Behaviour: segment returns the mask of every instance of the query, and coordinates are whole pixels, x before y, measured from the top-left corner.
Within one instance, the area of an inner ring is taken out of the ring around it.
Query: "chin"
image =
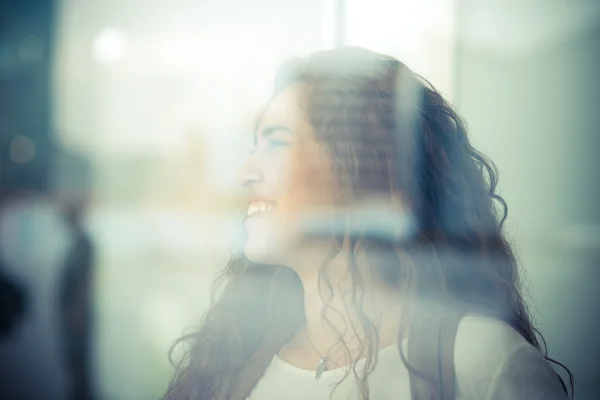
[[[266,264],[270,264],[275,257],[267,246],[261,244],[253,243],[249,240],[244,247],[244,253],[247,259],[253,263]]]
[[[248,240],[244,247],[244,253],[247,259],[251,262],[259,264],[287,265],[285,254],[282,246],[277,246],[272,243],[257,243],[251,240]]]

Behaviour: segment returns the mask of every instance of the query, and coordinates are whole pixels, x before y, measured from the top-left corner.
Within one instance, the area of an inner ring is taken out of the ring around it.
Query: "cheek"
[[[281,204],[278,205],[284,215],[291,221],[296,220],[302,215],[314,211],[322,211],[331,209],[334,202],[334,180],[330,165],[324,155],[320,153],[318,149],[306,149],[300,148],[291,155],[287,171],[286,188],[281,199]]]

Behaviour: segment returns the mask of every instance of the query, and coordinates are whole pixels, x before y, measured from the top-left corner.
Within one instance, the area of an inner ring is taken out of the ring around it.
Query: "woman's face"
[[[302,85],[296,84],[287,88],[271,101],[260,121],[255,138],[255,145],[252,153],[240,172],[240,184],[248,190],[248,211],[245,223],[247,238],[244,251],[247,257],[253,262],[286,265],[293,263],[293,256],[314,242],[316,223],[325,228],[332,217],[332,207],[334,203],[335,181],[330,160],[323,146],[316,141],[312,127],[307,120],[301,107]]]

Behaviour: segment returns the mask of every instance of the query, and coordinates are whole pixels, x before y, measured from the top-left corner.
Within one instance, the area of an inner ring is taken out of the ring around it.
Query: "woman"
[[[199,331],[181,340],[191,342],[164,399],[410,399],[414,380],[428,378],[412,365],[421,355],[407,360],[406,351],[423,333],[411,328],[421,310],[442,309],[453,315],[461,315],[454,346],[453,371],[457,387],[450,397],[465,399],[566,398],[561,382],[543,355],[522,296],[516,260],[501,230],[507,206],[495,192],[497,180],[492,164],[470,145],[462,121],[440,94],[396,59],[358,48],[344,48],[315,54],[304,60],[294,60],[283,67],[276,81],[276,93],[259,118],[254,149],[241,173],[240,182],[248,191],[249,205],[245,223],[246,239],[242,252],[231,260],[223,274],[227,285],[206,315]]]

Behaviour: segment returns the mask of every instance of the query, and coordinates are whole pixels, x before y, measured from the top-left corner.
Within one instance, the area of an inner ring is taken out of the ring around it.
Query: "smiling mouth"
[[[247,213],[247,217],[251,217],[255,215],[267,213],[275,208],[275,203],[262,201],[260,201],[250,202]]]

